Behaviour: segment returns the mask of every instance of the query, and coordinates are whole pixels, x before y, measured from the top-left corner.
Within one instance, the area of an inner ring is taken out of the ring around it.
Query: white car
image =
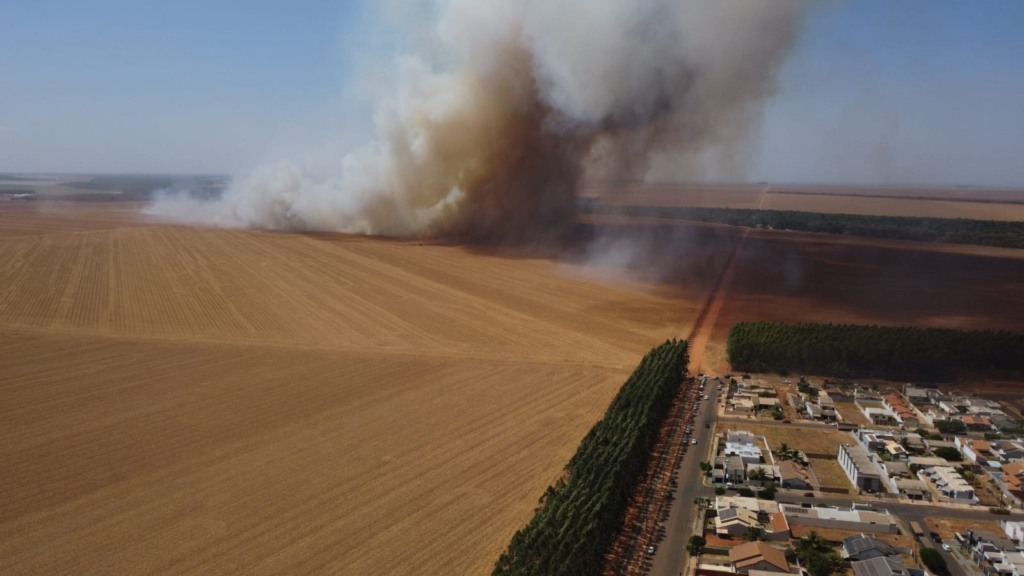
[[[652,545],[648,547],[647,552],[649,555],[653,555],[655,552],[655,546]]]
[[[698,440],[694,438],[691,442],[692,445],[696,445],[698,442],[696,441]]]
[[[943,550],[947,552],[951,552],[951,548],[948,544],[944,543],[941,545]]]

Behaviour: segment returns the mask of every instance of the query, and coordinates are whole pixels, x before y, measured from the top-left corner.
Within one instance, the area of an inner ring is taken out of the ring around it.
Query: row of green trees
[[[1020,248],[1024,248],[1024,222],[1011,222],[945,218],[862,215],[752,209],[640,206],[607,206],[591,203],[580,206],[584,213],[619,214],[639,216],[670,218],[757,228],[766,228],[858,236]]]
[[[683,378],[688,360],[686,341],[668,341],[648,353],[614,398],[603,417],[587,434],[566,467],[564,478],[546,490],[532,520],[514,535],[506,551],[500,557],[493,571],[493,575],[532,575],[536,574],[585,575],[600,573],[603,553],[621,528],[629,500],[647,465],[648,456]]]
[[[992,373],[1009,376],[1024,376],[1024,335],[1002,331],[968,331],[948,329],[805,323],[793,324],[770,322],[742,322],[733,326],[728,335],[727,348],[730,363],[735,370],[762,372],[786,372],[790,371],[841,377],[871,377],[900,380],[948,381],[971,374]]]

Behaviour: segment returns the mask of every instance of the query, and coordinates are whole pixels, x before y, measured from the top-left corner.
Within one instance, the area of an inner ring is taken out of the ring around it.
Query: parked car
[[[947,552],[951,552],[951,548],[948,544],[944,543],[942,545],[942,549]]]
[[[647,553],[650,555],[652,555],[654,554],[656,549],[654,545],[650,545],[647,549]]]
[[[806,492],[802,495],[805,497],[814,497],[814,493],[812,492]]]

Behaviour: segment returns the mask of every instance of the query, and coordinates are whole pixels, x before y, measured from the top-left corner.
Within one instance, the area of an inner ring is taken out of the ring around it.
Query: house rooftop
[[[896,558],[883,556],[860,561],[851,562],[851,567],[855,576],[895,576],[905,574],[905,570],[901,561]]]
[[[847,537],[842,540],[843,556],[848,558],[870,550],[879,550],[883,555],[890,556],[896,553],[893,547],[875,538],[862,533],[862,534]]]
[[[738,569],[754,565],[762,561],[764,561],[783,572],[788,572],[789,566],[782,551],[773,547],[762,541],[755,541],[742,544],[731,549],[729,553],[729,561]]]

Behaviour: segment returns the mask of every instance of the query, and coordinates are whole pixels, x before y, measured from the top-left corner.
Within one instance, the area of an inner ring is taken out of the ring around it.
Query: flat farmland
[[[644,352],[665,338],[687,335],[703,295],[590,277],[575,266],[526,257],[510,258],[415,242],[175,227],[145,223],[118,209],[89,206],[77,217],[69,205],[57,215],[0,207],[0,245],[0,552],[4,574],[76,573],[429,574],[487,573],[513,533],[528,520],[544,487],[553,480]]]
[[[760,207],[769,210],[787,210],[824,213],[945,218],[962,218],[979,220],[1024,221],[1024,202],[971,201],[966,199],[929,197],[915,198],[895,196],[877,196],[833,194],[791,193],[773,191],[766,194]]]
[[[750,231],[737,256],[735,276],[713,330],[708,358],[720,370],[728,370],[725,354],[725,338],[732,325],[740,321],[801,321],[1024,331],[1024,250],[890,241],[774,231]]]
[[[592,186],[585,191],[586,195],[599,199],[604,205],[784,210],[886,216],[904,216],[1011,221],[1024,221],[1024,190],[1008,189],[861,187],[748,184],[678,184],[633,183],[618,185]]]

